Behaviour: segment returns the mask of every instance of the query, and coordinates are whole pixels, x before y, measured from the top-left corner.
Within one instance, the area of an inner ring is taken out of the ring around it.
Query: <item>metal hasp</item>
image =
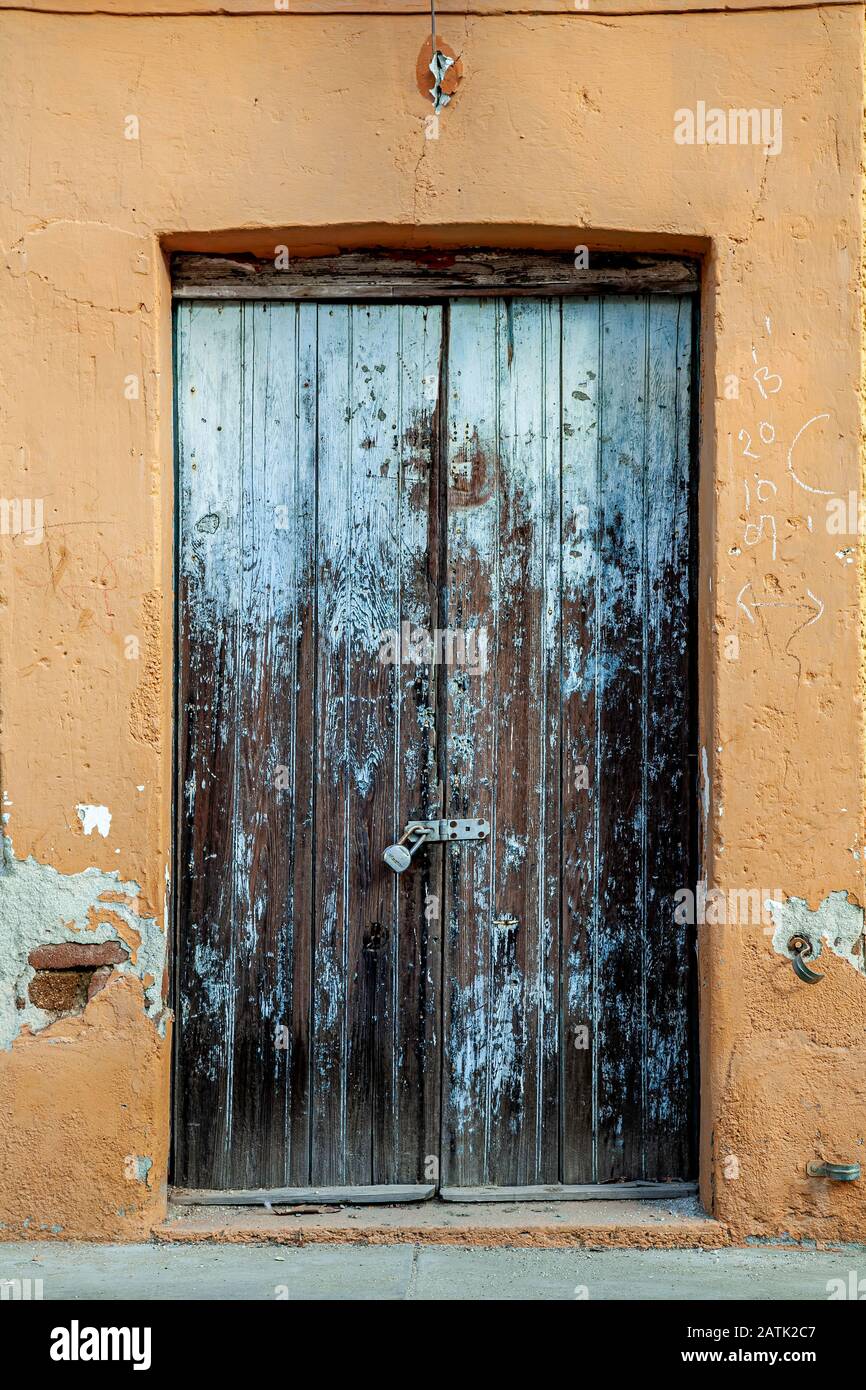
[[[861,1165],[857,1163],[844,1164],[840,1163],[811,1162],[806,1165],[806,1171],[808,1176],[826,1178],[832,1181],[841,1182],[850,1182],[859,1181],[861,1174]]]
[[[485,818],[463,819],[413,820],[408,822],[399,841],[387,847],[383,854],[384,862],[397,873],[401,873],[408,867],[415,852],[422,844],[482,840],[488,837],[490,832],[489,822]]]

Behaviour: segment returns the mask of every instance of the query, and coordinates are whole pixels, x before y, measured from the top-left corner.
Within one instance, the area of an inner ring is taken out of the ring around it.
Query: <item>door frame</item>
[[[576,256],[559,252],[516,252],[480,248],[459,252],[347,252],[337,256],[289,258],[286,268],[278,268],[273,260],[244,255],[214,255],[180,252],[171,257],[173,300],[330,300],[343,301],[392,300],[400,302],[460,297],[513,296],[552,296],[575,297],[605,293],[698,293],[700,286],[700,261],[697,257],[593,252],[586,268],[576,267]]]
[[[425,250],[399,252],[379,249],[343,252],[339,255],[286,257],[287,264],[248,254],[172,253],[170,261],[172,300],[248,301],[422,302],[460,298],[552,296],[574,299],[605,294],[693,294],[693,384],[700,383],[700,316],[701,258],[697,256],[591,251],[587,266],[579,266],[573,253],[517,251],[475,247],[459,251]],[[274,1201],[290,1204],[313,1200],[365,1204],[423,1201],[433,1196],[454,1201],[646,1199],[690,1196],[698,1192],[698,1173],[693,1181],[678,1183],[633,1182],[522,1188],[368,1187],[354,1189],[280,1188],[248,1191],[171,1190],[172,1200],[188,1204],[248,1205]],[[699,776],[700,670],[698,631],[699,519],[699,391],[692,396],[690,497],[691,527],[689,626],[695,640],[695,658],[688,697],[694,813],[690,827],[694,873],[699,879],[703,857],[697,793]],[[688,1025],[692,1065],[690,1135],[697,1171],[699,1159],[700,1050],[696,929],[690,926],[687,949],[694,958],[689,972]],[[172,886],[178,882],[181,802],[177,784],[179,749],[178,654],[179,591],[176,584],[173,601],[172,744]],[[171,1185],[177,1132],[178,1036],[176,1029],[172,1048],[169,1171]],[[172,890],[171,1006],[176,1013],[180,894]],[[178,571],[180,519],[175,486],[173,550],[175,575]],[[176,435],[177,394],[173,389]],[[178,460],[175,448],[174,471],[177,480]]]

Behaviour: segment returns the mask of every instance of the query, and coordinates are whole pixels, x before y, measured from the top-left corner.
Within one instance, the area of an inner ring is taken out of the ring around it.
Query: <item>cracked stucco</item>
[[[137,316],[152,309],[151,263],[150,244],[147,238],[129,230],[101,221],[58,219],[27,232],[11,246],[7,259],[8,272],[12,277],[29,276],[43,283],[50,291],[75,308],[104,314]],[[93,263],[113,266],[113,275],[94,280]]]
[[[803,898],[792,897],[783,902],[768,900],[765,905],[775,924],[772,942],[774,950],[789,959],[793,958],[788,943],[793,936],[802,936],[810,941],[812,948],[811,961],[821,955],[822,943],[860,973],[866,973],[863,948],[864,916],[863,908],[849,901],[847,891],[831,892],[814,911]]]
[[[30,1003],[28,989],[35,972],[27,957],[35,947],[70,942],[93,944],[116,940],[130,952],[129,960],[113,969],[142,980],[147,1012],[162,1033],[165,1027],[162,988],[166,949],[165,933],[156,918],[143,916],[136,910],[141,887],[133,881],[123,881],[118,871],[104,871],[92,866],[78,873],[64,874],[32,857],[15,859],[10,838],[4,836],[4,852],[0,875],[0,1049],[8,1049],[25,1026],[34,1034],[55,1021],[56,1016]],[[141,941],[130,950],[130,941]]]

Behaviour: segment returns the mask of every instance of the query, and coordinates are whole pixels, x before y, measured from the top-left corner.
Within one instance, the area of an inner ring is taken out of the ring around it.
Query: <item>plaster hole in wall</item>
[[[112,816],[110,810],[104,805],[80,804],[76,804],[76,812],[82,825],[84,834],[90,836],[95,829],[102,837],[107,837],[110,830]]]
[[[90,982],[92,972],[86,971],[65,970],[61,971],[37,971],[30,983],[28,994],[30,1002],[43,1011],[59,1017],[83,1011],[87,1001]],[[19,1007],[24,1007],[25,1001],[21,1000]]]
[[[436,49],[447,59],[452,59],[451,64],[442,74],[439,86],[447,104],[457,89],[464,75],[463,62],[452,47],[437,34]],[[419,93],[429,102],[431,99],[431,90],[434,84],[434,77],[430,67],[433,53],[432,36],[428,36],[421,48],[416,63],[416,81]]]
[[[130,1154],[125,1157],[123,1166],[124,1176],[127,1181],[144,1182],[148,1187],[150,1184],[149,1175],[154,1161],[148,1156]]]
[[[79,943],[69,941],[37,947],[28,954],[28,963],[35,970],[27,991],[31,1004],[43,1011],[59,1017],[81,1012],[110,980],[113,966],[125,963],[129,960],[128,950],[118,943],[110,941],[102,943]],[[18,1009],[26,1007],[26,1001],[19,997],[16,1002]]]
[[[767,900],[765,905],[775,924],[772,937],[773,949],[788,960],[793,959],[789,943],[792,938],[801,938],[811,946],[810,962],[820,956],[823,946],[845,961],[860,974],[864,973],[863,935],[864,931],[864,909],[857,904],[850,901],[845,890],[830,893],[813,911],[804,899],[793,897],[783,900]]]
[[[59,1019],[80,1014],[104,987],[116,980],[136,978],[142,986],[145,1012],[163,1036],[168,1017],[164,1009],[165,923],[149,915],[138,882],[122,880],[116,871],[105,871],[94,866],[73,874],[63,874],[29,856],[24,860],[16,859],[10,838],[4,836],[0,874],[0,1049],[9,1049],[24,1030],[36,1036]]]

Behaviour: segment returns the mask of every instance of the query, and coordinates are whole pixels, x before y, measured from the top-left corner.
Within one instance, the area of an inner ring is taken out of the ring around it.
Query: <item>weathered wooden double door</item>
[[[689,928],[674,919],[674,893],[693,882],[691,384],[693,299],[681,294],[489,298],[422,303],[181,302],[176,321],[179,482],[178,645],[178,1024],[175,1183],[195,1188],[434,1183],[446,1188],[689,1179],[693,1170]],[[400,876],[381,857],[411,818],[486,817],[488,840],[423,846]]]

